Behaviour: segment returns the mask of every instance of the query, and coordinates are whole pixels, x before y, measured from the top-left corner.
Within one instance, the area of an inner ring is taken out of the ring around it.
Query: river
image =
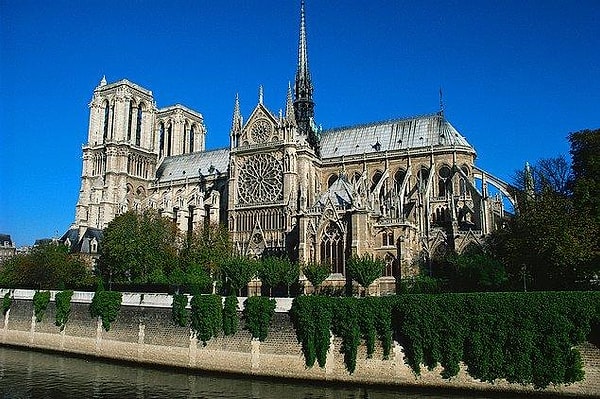
[[[453,394],[402,392],[402,388],[387,389],[362,386],[328,386],[307,382],[301,383],[263,380],[250,377],[235,377],[167,369],[161,369],[103,361],[93,358],[70,357],[57,354],[51,354],[5,347],[0,347],[0,398],[6,399],[41,398],[64,399],[81,398],[133,398],[137,399],[164,398],[220,398],[235,399],[239,398],[268,399],[426,399],[460,398],[465,396]],[[483,399],[487,396],[468,396],[472,399]]]

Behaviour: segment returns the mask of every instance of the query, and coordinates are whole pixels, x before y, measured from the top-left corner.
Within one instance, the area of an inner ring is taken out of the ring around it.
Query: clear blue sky
[[[246,117],[256,103],[259,84],[264,86],[265,104],[275,112],[284,107],[288,81],[293,80],[297,56],[299,0],[215,1],[104,0],[62,1],[0,0],[0,233],[10,233],[18,246],[32,244],[35,239],[60,235],[72,224],[80,185],[82,145],[87,140],[88,106],[93,90],[105,73],[109,83],[124,77],[153,91],[159,108],[180,102],[202,113],[208,129],[207,148],[226,147],[235,94],[239,92],[243,112]],[[447,118],[477,149],[479,166],[507,181],[525,162],[568,153],[567,133],[584,128],[600,128],[600,1],[507,1],[404,1],[394,0],[344,1],[306,0],[309,61],[315,87],[316,120],[326,128],[435,112],[439,109],[439,90],[442,86]]]

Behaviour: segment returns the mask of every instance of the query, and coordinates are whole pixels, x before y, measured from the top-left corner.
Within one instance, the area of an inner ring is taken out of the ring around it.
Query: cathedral
[[[74,224],[64,237],[70,245],[93,254],[98,251],[98,233],[116,216],[129,210],[155,209],[175,222],[183,232],[211,223],[222,223],[228,226],[235,248],[240,254],[257,257],[266,251],[286,252],[293,261],[328,263],[331,267],[330,280],[346,280],[345,262],[351,256],[369,253],[385,260],[387,266],[380,284],[392,284],[396,279],[417,275],[420,264],[453,251],[460,253],[468,247],[481,245],[483,237],[501,225],[505,212],[503,198],[508,197],[506,185],[475,165],[476,151],[444,116],[443,110],[427,115],[324,130],[318,127],[314,119],[313,87],[308,61],[304,4],[301,6],[298,56],[294,87],[289,87],[280,112],[276,115],[263,104],[262,89],[252,113],[243,117],[237,96],[234,102],[229,147],[205,150],[206,130],[202,113],[178,104],[158,109],[151,91],[127,80],[108,83],[104,77],[94,91],[90,106],[88,141],[83,147],[83,171]],[[488,185],[494,186],[493,195],[488,192]]]

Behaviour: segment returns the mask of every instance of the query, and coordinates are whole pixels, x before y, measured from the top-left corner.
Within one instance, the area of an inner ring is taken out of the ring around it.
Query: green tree
[[[569,139],[571,146],[572,166],[574,178],[573,183],[573,196],[574,206],[580,217],[589,221],[588,228],[589,235],[596,238],[593,247],[593,254],[590,261],[580,267],[580,279],[586,281],[600,277],[600,129],[594,130],[584,130],[570,134]]]
[[[572,158],[572,167],[574,178],[573,189],[575,205],[580,209],[596,219],[596,223],[600,223],[600,129],[594,130],[584,130],[570,134],[569,139],[571,147],[570,151]]]
[[[221,224],[212,224],[205,226],[201,226],[188,235],[180,255],[179,267],[171,278],[172,283],[175,283],[182,274],[186,275],[183,280],[187,280],[191,282],[191,286],[196,290],[194,294],[199,293],[198,289],[204,290],[208,282],[208,286],[214,281],[220,280],[220,264],[230,258],[233,252],[233,246],[231,238],[226,226]]]
[[[269,296],[272,296],[272,288],[276,287],[277,285],[282,284],[287,287],[287,295],[289,296],[289,287],[299,279],[299,270],[298,265],[292,262],[286,256],[267,256],[261,260],[258,270],[258,276],[263,284],[269,288]]]
[[[302,270],[304,275],[313,286],[316,294],[319,287],[327,278],[331,274],[331,269],[330,265],[318,263],[310,262],[303,266]]]
[[[299,278],[300,271],[299,266],[297,262],[292,262],[288,260],[284,265],[281,276],[281,282],[286,286],[287,290],[287,296],[290,297],[290,287],[294,284],[298,282]]]
[[[351,279],[357,282],[361,286],[363,287],[365,294],[368,294],[368,288],[377,278],[381,277],[385,268],[385,262],[368,253],[361,256],[352,256],[347,262],[347,271]]]
[[[488,239],[488,245],[493,255],[505,265],[510,280],[514,288],[526,286],[531,289],[538,290],[575,289],[582,278],[584,271],[594,258],[594,248],[597,238],[598,224],[590,218],[584,216],[575,206],[569,193],[551,184],[525,184],[517,182],[516,187],[523,186],[523,190],[516,189],[518,201],[518,214],[507,222],[505,228],[495,231]],[[542,177],[539,179],[549,181],[552,179]],[[527,174],[523,174],[524,178],[528,178]]]
[[[6,286],[17,286],[34,287],[40,289],[62,289],[66,287],[75,288],[79,286],[91,284],[92,280],[91,272],[85,260],[76,254],[70,254],[67,247],[59,243],[46,243],[33,248],[29,254],[19,254],[5,261],[0,270],[0,283]]]
[[[452,268],[452,273],[450,279],[450,290],[456,292],[491,291],[498,291],[503,289],[506,285],[508,278],[506,271],[502,263],[483,251],[477,252],[467,252],[460,255],[455,254],[448,257],[448,261]]]
[[[284,265],[285,259],[279,257],[273,256],[269,256],[262,259],[259,264],[258,271],[258,276],[262,283],[263,284],[268,287],[269,293],[269,297],[273,296],[272,295],[272,288],[278,285],[281,281],[281,276]]]
[[[249,282],[256,276],[258,269],[258,261],[245,257],[235,257],[233,258],[225,259],[220,266],[223,275],[230,286],[232,291],[237,292],[238,296],[241,296],[241,290],[248,285]]]
[[[176,225],[168,219],[160,216],[156,211],[148,210],[140,214],[130,211],[118,216],[110,222],[104,231],[102,253],[98,267],[100,273],[104,279],[111,282],[158,283],[166,283],[166,276],[170,275],[177,265],[177,247],[178,231]]]

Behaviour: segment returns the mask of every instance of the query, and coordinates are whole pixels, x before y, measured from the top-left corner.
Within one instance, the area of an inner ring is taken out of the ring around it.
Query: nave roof
[[[226,148],[197,152],[186,154],[167,157],[163,160],[156,173],[158,183],[175,180],[198,177],[201,173],[204,176],[227,173],[229,164],[229,149]]]
[[[321,137],[321,154],[323,159],[366,154],[381,152],[434,147],[462,147],[474,152],[473,148],[461,134],[440,114],[431,114],[423,116],[385,121],[346,127],[336,128],[323,131]]]

